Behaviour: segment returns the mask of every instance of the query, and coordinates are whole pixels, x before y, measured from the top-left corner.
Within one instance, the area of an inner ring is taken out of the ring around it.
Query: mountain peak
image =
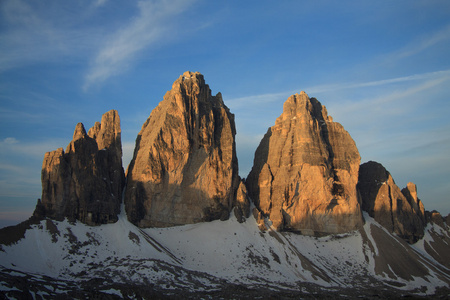
[[[208,90],[209,89],[208,85],[205,82],[204,77],[200,72],[196,72],[186,71],[188,72],[184,72],[177,80],[176,79],[172,86],[172,91],[178,91],[176,92],[198,90],[201,88],[206,86]]]
[[[315,98],[309,98],[307,94],[303,92],[289,97],[284,104],[283,112],[263,138],[255,153],[254,164],[247,180],[250,195],[261,212],[270,218],[275,228],[296,231],[306,234],[312,234],[316,233],[325,234],[346,232],[360,228],[362,224],[362,218],[358,200],[356,187],[360,157],[354,141],[339,123],[332,122],[328,115],[325,107]]]
[[[67,147],[66,152],[61,148],[46,154],[43,161],[41,178],[42,184],[42,200],[38,202],[35,212],[36,216],[60,220],[67,218],[72,221],[78,220],[89,225],[96,225],[118,221],[121,197],[125,179],[122,164],[121,156],[120,121],[116,111],[112,111],[105,114],[102,118],[102,123],[97,122],[87,135],[83,123],[77,123],[72,140]]]
[[[83,138],[87,136],[85,128],[83,124],[81,123],[77,123],[77,124],[74,131],[73,137],[73,141],[75,141],[81,138]]]
[[[239,183],[235,139],[235,132],[234,116],[223,103],[221,95],[213,96],[201,73],[185,72],[175,82],[159,104],[152,112],[138,135],[134,155],[127,172],[127,186],[125,196],[126,209],[129,220],[142,227],[162,227],[187,224],[218,219],[227,219],[231,210]]]

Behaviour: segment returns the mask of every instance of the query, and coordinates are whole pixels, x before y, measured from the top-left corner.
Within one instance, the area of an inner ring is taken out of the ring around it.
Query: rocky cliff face
[[[304,234],[325,233],[340,233],[354,230],[362,226],[362,218],[356,186],[358,179],[358,172],[360,161],[359,153],[353,140],[340,124],[335,122],[327,114],[326,108],[315,98],[310,98],[303,92],[289,97],[284,104],[283,112],[266,134],[256,150],[253,167],[247,179],[247,185],[250,196],[258,208],[264,215],[269,216],[275,227],[279,230],[289,230],[298,231]]]
[[[405,197],[411,207],[414,214],[418,216],[421,221],[425,226],[426,222],[426,218],[424,205],[417,195],[417,187],[414,183],[410,182],[408,182],[406,187],[401,190],[402,193]]]
[[[234,213],[237,219],[240,223],[243,223],[250,215],[250,200],[248,197],[248,193],[244,182],[240,181],[237,191],[235,201],[233,207],[234,205]]]
[[[58,220],[63,220],[66,216],[70,221],[78,220],[89,225],[94,225],[115,222],[120,211],[121,196],[125,180],[122,164],[122,158],[120,121],[117,111],[111,110],[103,115],[101,124],[97,122],[88,135],[82,123],[77,124],[74,132],[73,139],[67,147],[66,152],[62,148],[46,153],[43,161],[41,178],[42,184],[42,198],[38,203],[34,215],[38,217],[47,217]]]
[[[395,233],[410,243],[413,243],[424,236],[424,230],[426,223],[424,207],[422,203],[417,197],[417,187],[412,183],[408,183],[407,187],[401,191],[394,181],[390,173],[380,164],[376,162],[370,161],[361,165],[360,170],[358,187],[360,191],[362,200],[362,209],[365,211],[378,222],[391,232]]]
[[[209,86],[205,84],[204,77],[199,73],[186,72],[174,82],[171,90],[166,93],[163,100],[152,112],[137,137],[134,155],[127,172],[127,183],[125,201],[127,215],[130,221],[142,227],[165,227],[228,218],[239,182],[237,160],[235,146],[235,129],[234,116],[224,104],[220,93],[212,97]]]

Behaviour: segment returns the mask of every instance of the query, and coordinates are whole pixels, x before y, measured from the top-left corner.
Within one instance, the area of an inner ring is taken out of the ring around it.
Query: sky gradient
[[[88,130],[109,109],[118,109],[121,120],[125,170],[131,158],[136,137],[142,125],[178,77],[185,71],[200,71],[214,94],[221,92],[225,103],[235,115],[237,134],[237,150],[241,177],[246,177],[252,166],[254,152],[264,134],[282,112],[283,104],[289,95],[303,91],[326,106],[329,114],[347,130],[355,141],[363,162],[374,160],[383,163],[401,189],[410,181],[417,183],[419,196],[427,210],[438,210],[444,215],[450,214],[450,1],[208,1],[204,0],[162,1],[40,1],[2,0],[0,7],[0,227],[14,224],[29,218],[41,193],[40,171],[45,152],[66,147],[72,138],[75,125],[81,121]]]

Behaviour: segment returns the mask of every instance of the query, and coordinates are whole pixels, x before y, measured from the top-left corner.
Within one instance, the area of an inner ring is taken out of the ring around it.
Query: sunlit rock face
[[[380,164],[376,162],[370,161],[361,165],[359,175],[359,180],[358,187],[361,193],[362,205],[362,209],[365,211],[378,222],[391,232],[395,233],[409,242],[412,243],[423,237],[426,223],[424,208],[422,203],[417,197],[417,189],[414,183],[409,183],[405,189],[401,190],[395,183],[390,173]]]
[[[338,123],[334,122],[320,102],[314,98],[309,98],[305,92],[288,97],[283,108],[283,112],[266,134],[256,150],[253,167],[246,181],[250,196],[259,210],[271,220],[275,229],[296,231],[305,234],[326,234],[347,232],[360,228],[362,224],[362,217],[356,188],[360,161],[359,153],[354,142],[347,131]]]
[[[128,219],[135,224],[142,227],[165,227],[228,218],[233,205],[239,183],[238,168],[235,146],[235,129],[234,116],[224,104],[220,93],[214,96],[200,73],[186,72],[173,83],[171,90],[166,93],[163,100],[151,113],[138,135],[134,155],[127,172],[127,181],[125,202]]]
[[[67,218],[71,221],[78,220],[89,225],[97,225],[107,223],[116,222],[120,211],[121,196],[125,181],[124,173],[122,165],[122,154],[120,121],[117,111],[111,110],[103,115],[101,123],[97,123],[87,134],[82,122],[76,125],[72,141],[68,145],[65,152],[62,148],[46,153],[43,161],[41,177],[42,185],[42,197],[37,206],[34,215],[38,217],[46,217],[58,220]]]

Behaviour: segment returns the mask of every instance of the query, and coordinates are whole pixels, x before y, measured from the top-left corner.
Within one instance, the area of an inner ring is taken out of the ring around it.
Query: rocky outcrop
[[[437,261],[446,267],[450,269],[450,253],[449,249],[450,241],[450,226],[446,222],[446,218],[448,221],[448,215],[445,219],[438,211],[427,211],[425,215],[429,226],[426,227],[428,237],[423,238],[423,247],[426,252]]]
[[[252,211],[253,215],[254,218],[260,231],[265,232],[267,229],[267,227],[265,223],[265,218],[263,214],[255,207],[254,207]]]
[[[65,152],[62,148],[46,153],[43,161],[41,177],[42,185],[42,199],[38,201],[34,214],[37,217],[46,217],[58,220],[67,218],[71,221],[78,220],[89,225],[95,225],[113,222],[117,221],[120,210],[121,197],[125,179],[122,164],[122,154],[120,121],[117,111],[111,110],[103,115],[101,123],[97,123],[87,134],[82,122],[76,125],[72,141],[68,145]]]
[[[446,222],[445,223],[445,219],[438,211],[432,210],[434,211],[427,211],[426,213],[426,217],[427,223],[432,223],[436,224],[442,228],[446,228],[448,226]]]
[[[256,150],[253,167],[246,181],[250,196],[258,208],[264,215],[269,216],[276,230],[289,230],[296,231],[306,234],[325,234],[346,232],[357,229],[362,225],[362,218],[356,186],[360,161],[359,153],[354,142],[347,131],[338,123],[334,122],[327,114],[326,108],[315,98],[310,99],[306,93],[302,92],[288,98],[284,105],[282,114],[276,121],[274,126],[269,129]]]
[[[420,219],[423,224],[426,224],[426,219],[424,206],[421,200],[418,198],[417,193],[417,187],[414,183],[410,182],[408,182],[406,187],[401,190],[402,194],[404,195],[412,209],[415,215],[417,215]]]
[[[112,194],[117,198],[121,200],[125,181],[125,176],[122,165],[122,151],[121,134],[120,119],[117,111],[112,110],[102,115],[101,123],[97,122],[89,131],[87,135],[97,142],[98,150],[98,157],[100,161],[100,165],[106,170],[108,176],[104,178],[109,178],[111,182]]]
[[[237,190],[235,202],[233,206],[234,206],[234,213],[237,219],[240,223],[243,223],[250,215],[250,201],[248,197],[248,193],[244,182],[242,181],[241,180],[239,186]]]
[[[359,179],[358,187],[361,193],[362,205],[362,209],[365,211],[379,223],[391,232],[395,233],[410,243],[413,243],[424,236],[425,216],[423,204],[417,197],[417,190],[415,185],[411,183],[402,191],[395,183],[390,173],[380,164],[376,162],[370,161],[360,166]]]
[[[129,221],[142,227],[165,227],[228,218],[232,207],[239,181],[237,160],[235,146],[235,129],[234,116],[224,104],[220,93],[212,97],[209,86],[205,84],[204,77],[199,73],[186,72],[174,82],[171,90],[166,93],[163,100],[152,112],[137,137],[134,155],[127,172],[127,184],[125,198],[126,211]]]

